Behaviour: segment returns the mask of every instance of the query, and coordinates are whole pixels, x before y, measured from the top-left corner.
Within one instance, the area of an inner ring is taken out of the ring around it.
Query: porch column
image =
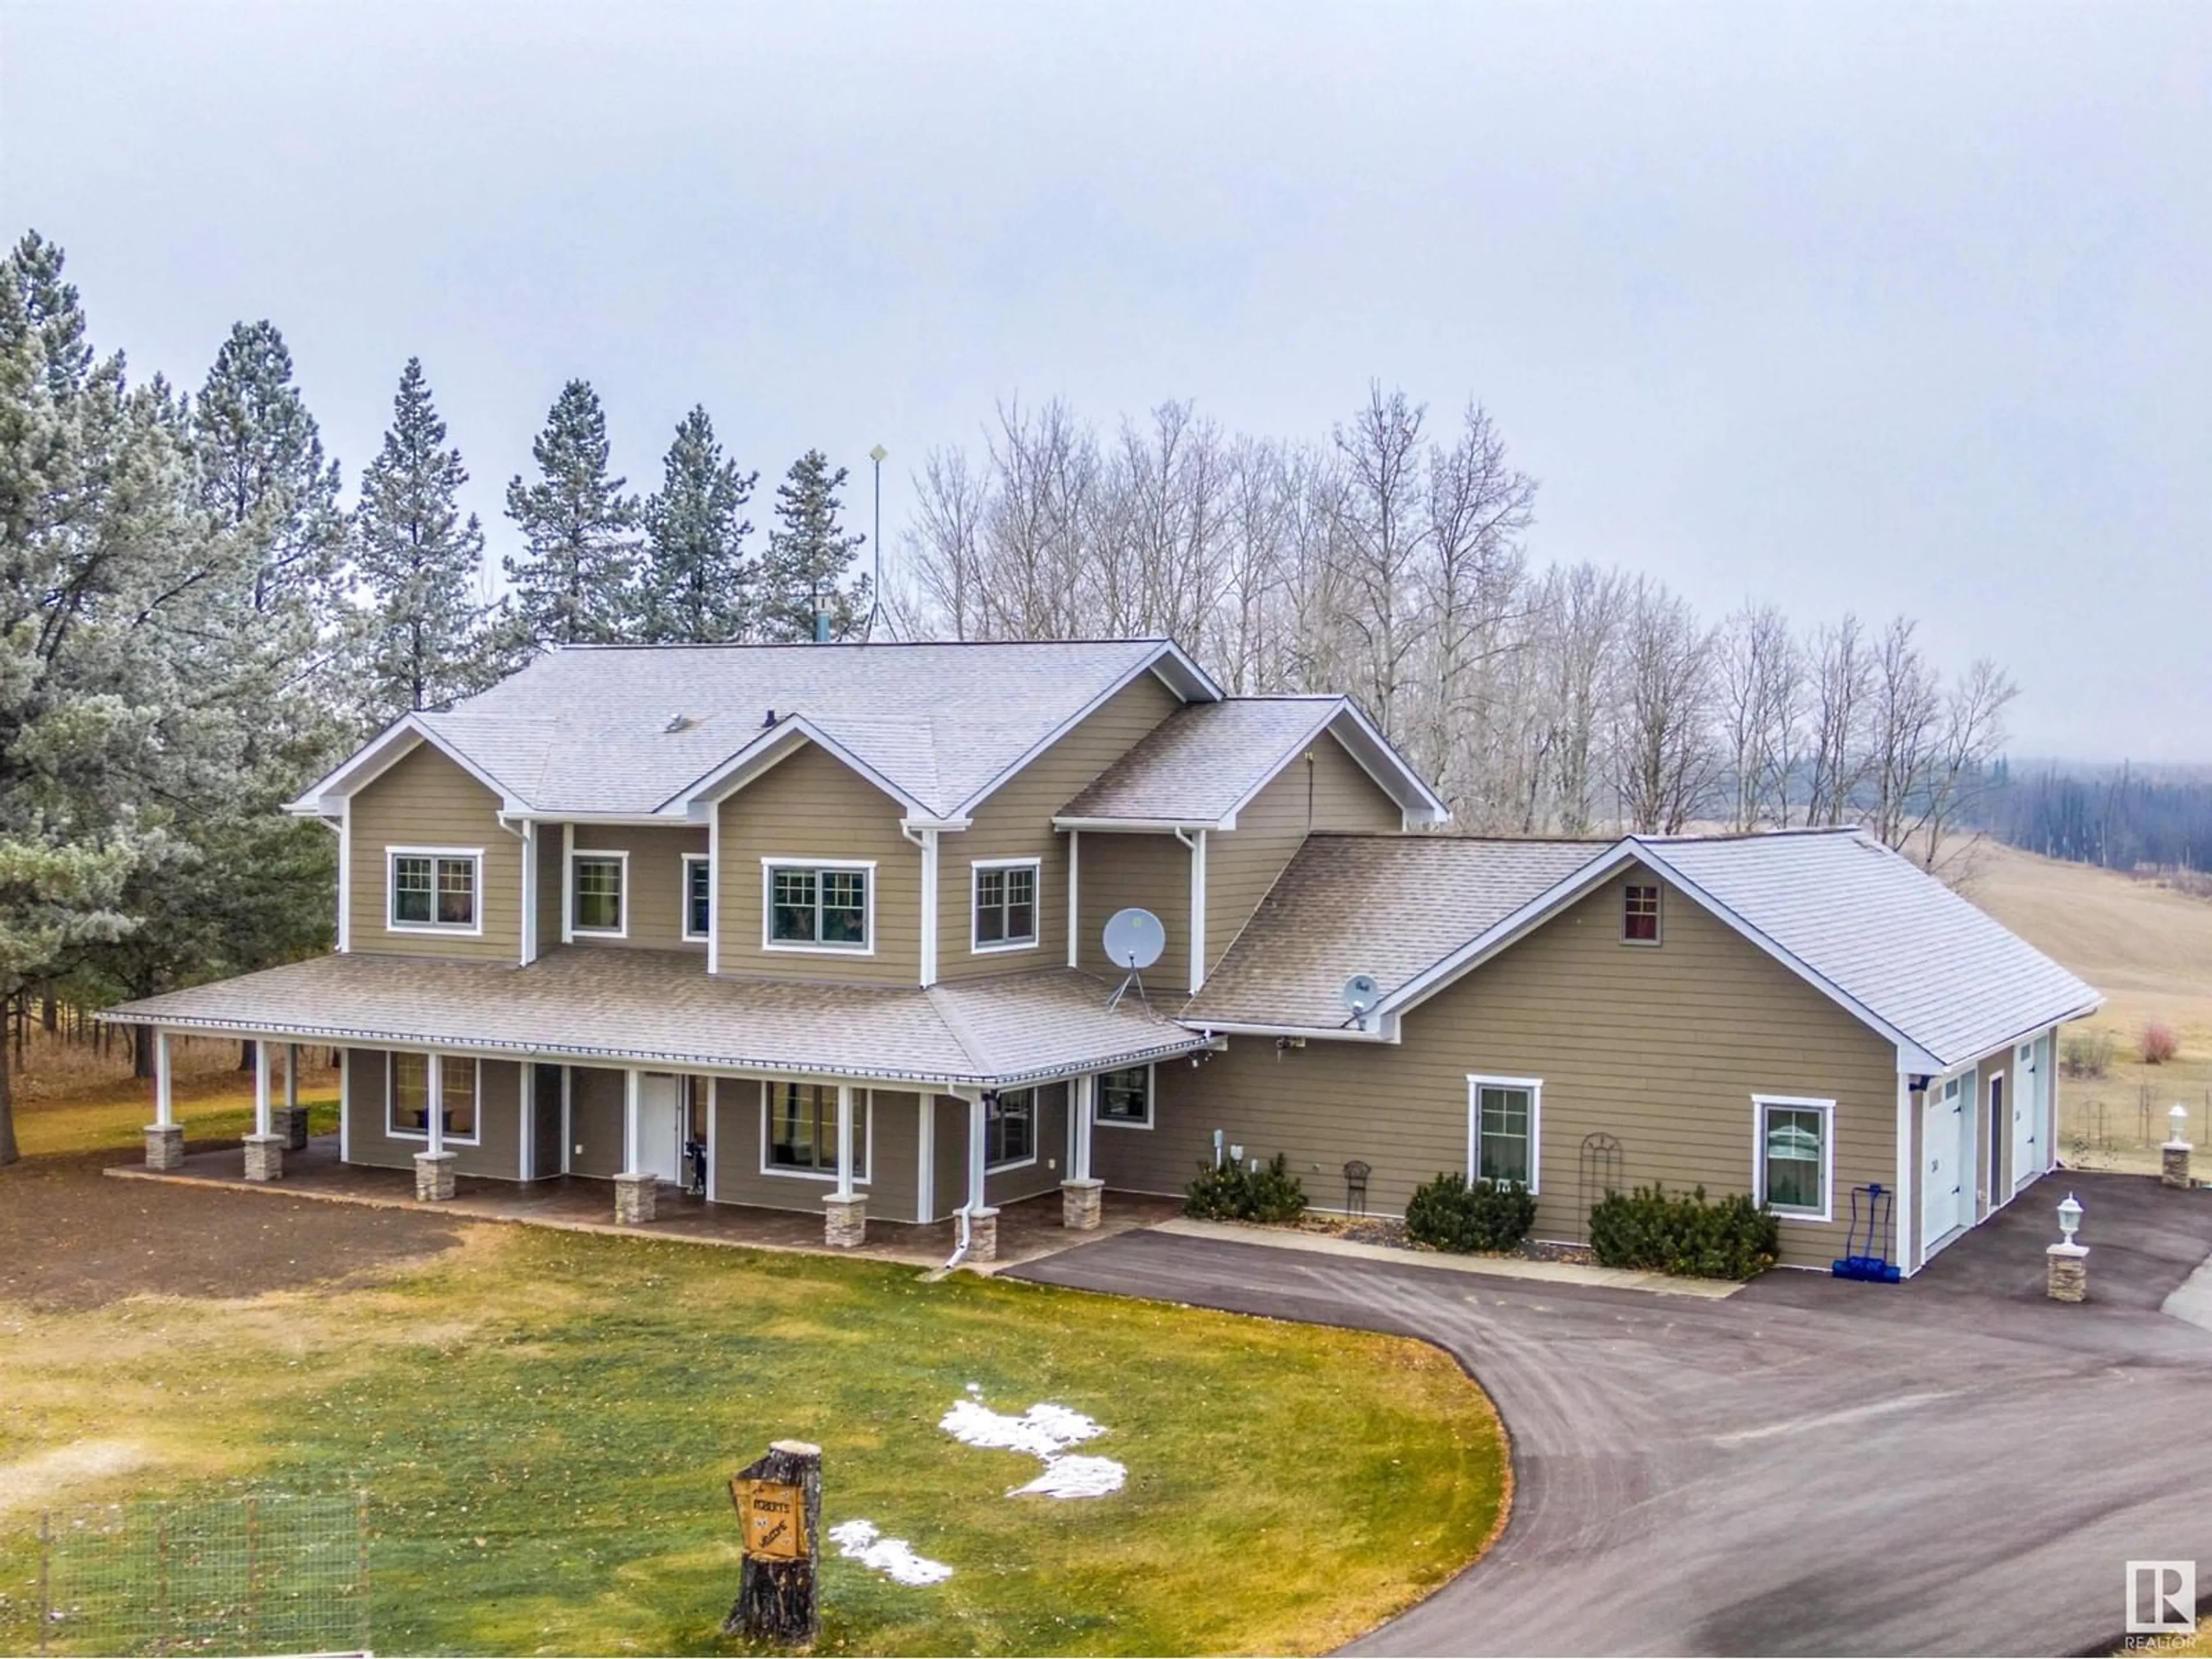
[[[1074,1122],[1073,1152],[1069,1178],[1062,1183],[1064,1228],[1090,1231],[1101,1225],[1103,1182],[1093,1178],[1091,1171],[1093,1127],[1097,1084],[1097,1074],[1085,1074],[1069,1082],[1070,1110]]]
[[[837,1091],[836,1125],[836,1180],[834,1192],[825,1199],[825,1242],[830,1248],[845,1249],[858,1247],[866,1241],[866,1198],[855,1193],[854,1183],[854,1089],[850,1084],[840,1083]]]
[[[300,1104],[298,1078],[301,1048],[295,1042],[285,1046],[284,1088],[283,1107],[276,1113],[272,1131],[283,1139],[287,1151],[300,1152],[306,1150],[308,1138],[307,1110]]]
[[[969,1097],[969,1127],[968,1152],[968,1201],[965,1207],[969,1218],[970,1239],[968,1261],[984,1264],[997,1259],[997,1211],[988,1206],[987,1200],[987,1092],[979,1091]]]
[[[254,1132],[244,1138],[245,1179],[256,1183],[281,1180],[285,1139],[272,1131],[270,1060],[270,1044],[264,1038],[254,1042]]]
[[[153,1032],[155,1106],[155,1122],[145,1128],[146,1164],[149,1170],[171,1171],[181,1167],[183,1132],[174,1119],[173,1062],[170,1032],[158,1028]]]
[[[454,1155],[445,1149],[442,1090],[442,1054],[434,1050],[425,1055],[427,1148],[415,1157],[417,1198],[421,1201],[447,1201],[454,1196]],[[387,1064],[397,1065],[397,1054],[387,1059]]]
[[[641,1098],[642,1073],[634,1066],[624,1070],[623,1171],[615,1176],[616,1194],[615,1219],[619,1225],[645,1224],[654,1220],[657,1213],[657,1178],[641,1169],[640,1139]]]

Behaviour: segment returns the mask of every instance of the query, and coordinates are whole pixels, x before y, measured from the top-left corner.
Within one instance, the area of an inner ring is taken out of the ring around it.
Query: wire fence
[[[2195,1091],[2195,1098],[2143,1081],[2130,1091],[2124,1084],[2069,1085],[2061,1100],[2059,1152],[2071,1167],[2094,1169],[2130,1167],[2154,1160],[2157,1148],[2173,1134],[2172,1104],[2185,1107],[2184,1133],[2197,1148],[2212,1147],[2212,1087]]]
[[[319,1497],[260,1495],[174,1503],[145,1502],[49,1510],[38,1516],[36,1543],[36,1633],[27,1646],[40,1655],[367,1653],[370,1648],[369,1534],[366,1493]]]

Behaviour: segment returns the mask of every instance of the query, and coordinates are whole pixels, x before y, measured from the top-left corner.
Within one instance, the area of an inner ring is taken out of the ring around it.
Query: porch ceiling
[[[103,1018],[174,1029],[270,1035],[319,1042],[441,1047],[593,1060],[967,1086],[1002,1085],[1171,1055],[1204,1046],[1202,1038],[1130,999],[1108,1011],[1109,986],[1068,969],[1023,972],[923,989],[708,976],[697,953],[571,946],[553,950],[526,967],[363,953],[329,956],[119,1006]]]

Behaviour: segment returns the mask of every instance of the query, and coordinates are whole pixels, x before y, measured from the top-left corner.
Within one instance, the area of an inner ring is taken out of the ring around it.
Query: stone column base
[[[987,1207],[972,1212],[969,1218],[969,1247],[965,1261],[976,1263],[995,1262],[998,1255],[998,1209]]]
[[[1102,1215],[1103,1181],[1095,1177],[1062,1182],[1060,1188],[1063,1199],[1063,1227],[1069,1230],[1085,1231],[1096,1230],[1101,1225]]]
[[[2047,1248],[2047,1297],[2067,1303],[2081,1303],[2086,1299],[2087,1282],[2086,1261],[2089,1247],[2059,1243]]]
[[[842,1198],[834,1194],[825,1197],[825,1243],[831,1249],[857,1249],[866,1242],[866,1197],[858,1194]]]
[[[308,1139],[308,1109],[304,1106],[276,1107],[272,1110],[272,1132],[283,1139],[288,1151],[302,1152],[307,1149]]]
[[[416,1196],[420,1202],[451,1200],[455,1195],[455,1154],[451,1152],[424,1152],[415,1154],[414,1160],[416,1181]]]
[[[182,1167],[184,1133],[181,1125],[163,1126],[156,1124],[145,1127],[145,1164],[149,1171],[173,1171]]]
[[[245,1180],[253,1182],[268,1182],[282,1180],[285,1143],[281,1135],[272,1134],[252,1134],[244,1137]]]
[[[621,1173],[614,1177],[616,1194],[615,1218],[617,1224],[632,1225],[649,1224],[657,1218],[657,1176],[648,1173]]]
[[[2191,1170],[2192,1145],[2185,1141],[2170,1141],[2161,1146],[2161,1183],[2166,1187],[2186,1189],[2194,1187]]]

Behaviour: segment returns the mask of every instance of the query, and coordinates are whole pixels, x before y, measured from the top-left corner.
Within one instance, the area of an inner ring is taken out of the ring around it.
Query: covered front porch
[[[526,1184],[482,1176],[458,1176],[450,1198],[428,1201],[416,1197],[411,1172],[345,1164],[339,1157],[338,1136],[322,1134],[288,1154],[281,1183],[249,1180],[243,1144],[192,1146],[165,1171],[130,1164],[105,1171],[116,1178],[158,1181],[383,1208],[434,1207],[446,1216],[594,1232],[637,1232],[714,1247],[823,1252],[823,1222],[805,1212],[705,1200],[672,1183],[660,1186],[655,1219],[647,1227],[610,1220],[605,1182],[586,1176],[558,1177]],[[1073,1241],[1058,1195],[1049,1194],[1003,1204],[997,1217],[996,1261],[1001,1265],[1031,1261],[1064,1249]],[[957,1243],[958,1221],[950,1217],[930,1224],[872,1222],[864,1242],[839,1252],[931,1268],[945,1264]],[[1179,1201],[1154,1196],[1116,1194],[1086,1239],[1147,1227],[1180,1213]]]

